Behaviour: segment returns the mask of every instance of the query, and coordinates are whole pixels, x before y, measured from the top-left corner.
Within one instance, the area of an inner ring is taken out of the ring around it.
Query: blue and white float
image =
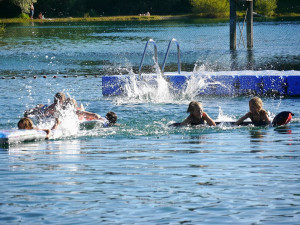
[[[176,39],[172,39],[169,43],[162,66],[160,71],[156,73],[144,74],[141,71],[145,55],[145,53],[149,43],[154,44],[154,59],[156,66],[158,66],[157,53],[157,48],[155,43],[151,38],[146,44],[139,68],[139,75],[120,75],[102,76],[102,94],[105,96],[111,96],[126,95],[128,87],[134,82],[142,81],[154,87],[157,85],[157,79],[162,78],[168,82],[169,93],[184,92],[189,86],[191,79],[204,79],[206,84],[197,90],[198,95],[210,95],[225,96],[246,95],[251,94],[256,95],[275,96],[289,96],[291,97],[300,96],[300,71],[274,71],[270,70],[260,71],[228,71],[208,72],[204,71],[195,73],[181,71],[180,58],[180,49],[179,44]],[[173,42],[177,44],[178,64],[178,71],[165,73],[164,70],[170,47]]]
[[[9,129],[7,130],[1,130],[0,133],[0,144],[6,144],[22,142],[29,141],[41,140],[45,140],[47,135],[46,132],[45,132],[41,130],[34,130],[36,129],[29,130],[21,129],[23,130],[17,129]]]

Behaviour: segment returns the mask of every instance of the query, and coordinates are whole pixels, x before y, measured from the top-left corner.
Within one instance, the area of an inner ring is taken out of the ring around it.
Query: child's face
[[[19,129],[25,129],[25,125],[23,123],[19,123],[18,126]]]
[[[254,104],[250,103],[249,104],[249,108],[251,113],[258,113],[260,110],[260,108]]]
[[[202,116],[203,111],[202,107],[198,106],[197,108],[196,106],[192,113],[193,116],[197,118],[201,118]]]

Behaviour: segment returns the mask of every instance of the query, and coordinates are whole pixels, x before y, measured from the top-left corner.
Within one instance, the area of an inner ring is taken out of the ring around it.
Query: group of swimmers
[[[66,98],[65,94],[61,92],[57,92],[54,97],[54,103],[48,106],[46,105],[38,105],[34,108],[30,110],[25,111],[24,116],[18,123],[18,129],[33,129],[42,130],[46,132],[48,139],[52,131],[57,128],[61,121],[58,119],[60,110],[64,110],[70,108],[74,111],[77,116],[79,120],[99,120],[108,125],[116,125],[117,119],[116,113],[112,112],[108,112],[104,118],[99,115],[95,113],[85,111],[83,105],[78,106],[76,100],[72,98]],[[243,116],[235,122],[235,125],[240,125],[246,119],[250,118],[254,126],[263,126],[271,124],[267,111],[263,109],[263,104],[262,100],[258,97],[253,97],[249,102],[249,111]],[[182,122],[178,124],[181,126],[190,125],[198,125],[206,123],[211,126],[216,126],[215,121],[204,111],[201,103],[196,101],[191,101],[188,107],[187,112],[191,114]],[[34,126],[33,122],[29,117],[30,115],[34,115],[40,118],[47,117],[51,116],[55,118],[55,123],[51,129],[40,129]]]
[[[86,111],[85,110],[82,104],[79,107],[75,99],[71,98],[67,98],[63,92],[59,92],[55,94],[53,104],[47,105],[38,104],[35,108],[28,110],[24,111],[24,117],[19,120],[18,125],[18,129],[31,129],[42,130],[47,133],[46,138],[49,138],[51,134],[51,130],[56,129],[61,122],[59,118],[62,111],[70,109],[74,112],[80,121],[89,120],[99,120],[103,122],[107,126],[117,125],[117,117],[116,113],[112,112],[108,112],[104,118],[99,115],[98,114]],[[28,117],[35,116],[40,120],[49,117],[55,118],[55,123],[51,129],[42,129],[35,127],[33,121]]]
[[[261,126],[270,125],[271,123],[270,119],[269,119],[267,111],[263,109],[263,104],[262,100],[258,97],[253,97],[249,102],[249,112],[248,112],[243,116],[235,122],[235,125],[239,125],[243,123],[242,122],[248,118],[250,118],[254,126]],[[182,122],[178,125],[184,126],[185,125],[198,125],[206,123],[211,126],[216,126],[216,124],[212,118],[205,112],[203,111],[203,107],[201,103],[196,101],[192,101],[189,105],[187,111],[187,112],[191,114]]]

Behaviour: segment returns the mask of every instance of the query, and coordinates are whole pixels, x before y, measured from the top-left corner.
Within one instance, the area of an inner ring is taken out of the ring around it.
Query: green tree
[[[227,0],[190,0],[190,4],[192,5],[192,11],[195,13],[200,13],[204,15],[216,16],[221,15],[228,15],[229,13],[229,1]]]
[[[35,3],[38,1],[36,0],[10,0],[12,4],[16,5],[16,6],[20,7],[22,13],[29,13],[30,9],[30,7],[31,3]]]
[[[255,3],[255,8],[258,13],[261,14],[269,16],[273,15],[275,10],[276,10],[277,6],[277,0],[256,0]]]

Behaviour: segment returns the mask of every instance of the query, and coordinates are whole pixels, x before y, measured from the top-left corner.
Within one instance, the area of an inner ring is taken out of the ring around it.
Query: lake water
[[[0,73],[1,79],[0,104],[1,108],[0,129],[16,128],[16,124],[25,110],[39,103],[52,103],[55,92],[62,91],[84,105],[87,110],[104,116],[109,110],[118,113],[119,127],[80,129],[66,119],[59,127],[65,135],[54,139],[0,146],[0,173],[2,193],[0,197],[0,224],[298,224],[300,220],[300,185],[299,181],[300,133],[300,98],[263,97],[264,107],[272,118],[281,111],[288,110],[295,114],[291,123],[287,126],[275,128],[222,126],[218,127],[198,127],[174,128],[167,126],[173,122],[182,121],[187,115],[187,107],[192,98],[202,102],[207,113],[215,120],[234,120],[248,112],[248,102],[251,96],[237,97],[196,96],[194,90],[175,96],[162,90],[134,91],[127,96],[103,97],[101,90],[101,77],[105,75],[137,72],[146,41],[151,37],[157,42],[159,62],[161,64],[169,41],[174,37],[180,42],[183,71],[219,71],[255,69],[272,70],[300,70],[300,23],[296,21],[263,21],[254,23],[254,48],[252,52],[241,48],[235,53],[229,52],[229,24],[223,21],[193,21],[95,23],[27,24],[8,25],[6,33],[0,37]],[[171,50],[166,71],[177,71],[175,44]],[[145,59],[145,72],[154,71],[151,45]]]

